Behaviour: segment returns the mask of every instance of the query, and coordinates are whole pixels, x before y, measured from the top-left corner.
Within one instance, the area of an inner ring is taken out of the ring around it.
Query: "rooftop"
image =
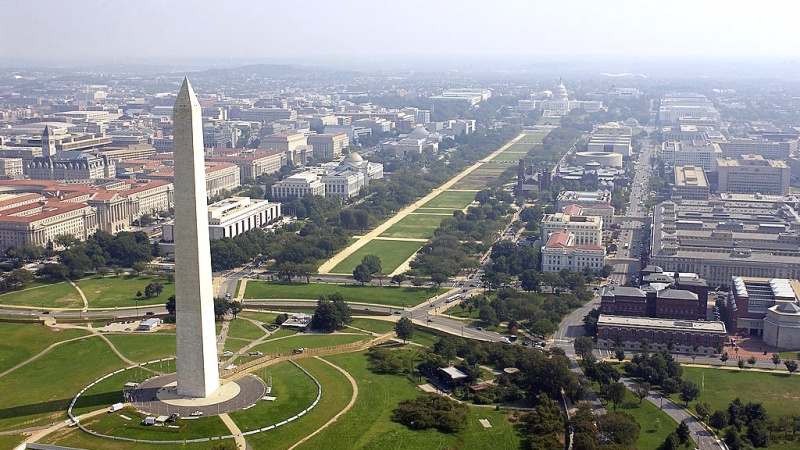
[[[683,320],[661,319],[636,317],[618,316],[603,314],[598,318],[598,326],[616,326],[639,327],[658,330],[679,331],[685,331],[690,330],[717,333],[726,333],[724,322],[710,321],[697,321]]]

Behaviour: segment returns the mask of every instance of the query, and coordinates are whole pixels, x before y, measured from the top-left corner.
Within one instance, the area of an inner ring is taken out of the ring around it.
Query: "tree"
[[[632,415],[622,412],[612,412],[598,418],[598,429],[603,434],[613,443],[628,446],[632,446],[638,438],[640,431],[640,427]]]
[[[397,408],[392,411],[391,419],[413,429],[422,429],[435,428],[448,433],[456,432],[466,427],[469,411],[468,407],[449,398],[437,394],[427,393],[414,399],[404,400],[399,403]]]
[[[720,359],[725,366],[729,358],[729,355],[727,351],[725,351],[721,354]]]
[[[699,386],[695,383],[691,381],[685,380],[682,385],[680,396],[681,400],[684,402],[686,407],[688,407],[688,403],[696,399],[701,393]]]
[[[705,402],[697,402],[695,405],[695,409],[698,415],[703,421],[707,420],[711,412],[711,407],[709,403]]]
[[[9,289],[16,290],[23,289],[29,282],[33,280],[34,276],[31,272],[23,268],[13,270],[6,276],[4,280],[7,284]]]
[[[587,336],[581,336],[576,338],[573,344],[575,352],[579,356],[583,359],[585,359],[587,354],[591,354],[594,348],[594,344],[592,339]]]
[[[325,332],[332,332],[337,329],[338,321],[338,312],[334,305],[328,299],[320,299],[317,304],[310,326],[314,330]]]
[[[142,261],[135,261],[131,266],[132,270],[136,273],[137,276],[143,272],[147,269],[147,263]]]
[[[479,313],[479,319],[483,322],[488,325],[492,325],[496,326],[499,322],[499,320],[494,309],[487,305],[480,308]]]
[[[625,353],[623,349],[619,347],[618,346],[615,350],[615,357],[616,357],[618,361],[622,362],[625,358]]]
[[[144,294],[146,298],[151,298],[155,296],[155,291],[154,287],[152,283],[151,283],[147,285],[146,286],[144,290]]]
[[[563,415],[558,405],[554,402],[545,394],[538,394],[536,408],[532,411],[521,415],[520,420],[528,434],[527,443],[529,449],[545,449],[556,448],[559,446],[564,447],[558,440],[565,432]]]
[[[550,319],[544,318],[539,319],[531,325],[530,330],[539,336],[544,339],[549,335],[553,333],[557,330],[557,325],[553,323]]]
[[[395,325],[395,331],[399,338],[403,339],[404,343],[412,337],[413,331],[413,325],[410,319],[406,317],[402,317]]]
[[[756,364],[757,360],[755,356],[751,356],[747,358],[747,362],[751,367],[751,368]]]
[[[612,382],[607,385],[601,387],[601,394],[605,387],[605,394],[606,400],[612,403],[614,411],[616,411],[617,406],[623,402],[626,396],[627,390],[624,384],[619,382]]]
[[[372,254],[368,254],[363,257],[361,263],[362,264],[367,267],[371,275],[377,274],[382,271],[382,266],[380,257],[376,255]]]
[[[528,292],[535,291],[539,292],[540,281],[540,277],[539,272],[533,269],[529,269],[522,272],[519,276],[519,278],[522,289]]]
[[[681,444],[688,442],[691,433],[688,425],[684,419],[677,428],[675,432]]]
[[[662,450],[678,450],[680,443],[680,439],[676,433],[677,432],[672,432],[667,435],[664,442],[660,448]]]
[[[640,400],[640,405],[644,399],[649,395],[650,387],[649,383],[643,382],[636,386],[633,390],[634,395]]]
[[[175,314],[176,310],[176,305],[175,301],[176,301],[175,295],[171,295],[167,300],[165,304],[165,308],[167,309],[168,314],[173,315]]]
[[[275,317],[274,322],[275,324],[279,326],[283,324],[289,317],[287,313],[282,313],[284,314],[279,314]]]
[[[708,424],[712,427],[718,429],[722,429],[728,425],[729,420],[729,416],[727,412],[723,410],[718,410],[713,412],[709,418]]]
[[[362,263],[357,265],[353,271],[353,276],[355,280],[359,282],[363,285],[368,282],[372,281],[372,274],[367,266]]]
[[[786,360],[785,359],[784,364],[789,374],[791,374],[798,369],[798,365],[797,361],[793,360]]]
[[[397,274],[393,276],[392,277],[390,282],[395,283],[399,286],[401,286],[403,281],[405,281],[407,277],[406,276],[405,274]]]
[[[777,369],[778,364],[782,363],[781,362],[781,358],[779,354],[776,353],[772,355],[771,360],[775,366],[775,369]]]
[[[751,423],[750,424],[746,433],[746,437],[754,447],[759,448],[767,447],[769,444],[769,435],[767,427],[764,420],[758,420]]]
[[[743,369],[745,367],[745,363],[744,359],[739,358],[737,362],[737,365],[739,369]]]

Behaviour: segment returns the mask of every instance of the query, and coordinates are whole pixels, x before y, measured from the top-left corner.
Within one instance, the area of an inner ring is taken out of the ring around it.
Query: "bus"
[[[445,303],[451,303],[459,299],[462,296],[459,294],[455,294],[447,297],[446,296]]]

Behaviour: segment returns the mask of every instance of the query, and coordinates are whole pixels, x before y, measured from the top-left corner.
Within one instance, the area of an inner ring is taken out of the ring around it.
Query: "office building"
[[[666,272],[692,272],[707,280],[711,286],[728,286],[732,276],[783,278],[800,278],[800,215],[797,211],[799,201],[793,196],[724,193],[704,201],[694,200],[667,201],[653,207],[653,222],[650,255],[650,263],[659,266]]]
[[[789,193],[790,179],[790,168],[784,161],[772,160],[765,160],[761,155],[743,155],[740,159],[722,158],[716,159],[716,170],[718,174],[718,192],[775,194],[780,195]]]
[[[560,213],[545,214],[540,224],[542,240],[547,240],[551,233],[558,231],[565,230],[570,233],[574,234],[574,245],[589,245],[600,246],[602,243],[602,218],[594,216],[579,216]]]
[[[609,123],[595,128],[587,145],[588,152],[602,152],[615,153],[626,157],[630,156],[632,149],[631,141],[632,139],[631,128],[626,126],[615,123]]]
[[[312,195],[325,196],[325,186],[322,182],[319,175],[313,172],[302,172],[287,177],[271,186],[271,197],[279,199],[302,198],[307,195]]]
[[[340,157],[343,149],[349,145],[349,139],[345,133],[339,133],[335,134],[320,134],[307,136],[307,144],[312,146],[314,158],[323,158],[328,159]]]
[[[557,197],[556,209],[561,210],[571,204],[575,204],[586,207],[596,205],[611,205],[611,191],[605,190],[600,190],[596,191],[560,191]]]
[[[691,166],[676,166],[674,169],[674,184],[672,196],[690,200],[707,200],[710,194],[709,185],[705,173],[701,167]]]
[[[589,205],[585,206],[572,204],[563,208],[562,211],[565,215],[574,216],[591,216],[600,217],[602,220],[602,230],[610,230],[613,223],[614,207],[610,205]]]
[[[659,106],[658,117],[659,121],[663,124],[668,124],[677,125],[681,119],[689,118],[694,119],[710,119],[715,129],[719,129],[720,118],[720,114],[711,101],[707,99],[704,95],[691,93],[685,94],[676,93],[672,94],[667,94],[661,101]]]
[[[207,207],[210,239],[232,238],[255,228],[264,227],[274,222],[282,216],[281,204],[260,199],[252,199],[248,197],[232,197],[212,204]],[[162,226],[163,236],[161,241],[171,243],[175,241],[174,223],[167,223]]]
[[[699,141],[688,142],[678,141],[673,142],[666,142],[662,143],[661,156],[664,162],[671,166],[695,166],[700,167],[707,172],[711,172],[714,168],[714,161],[722,156],[722,152],[718,143]]]
[[[800,296],[800,283],[797,279],[732,276],[727,298],[729,326],[732,331],[747,335],[766,336],[766,325],[765,320],[769,310],[776,306],[791,304],[796,305]],[[777,326],[782,314],[775,314],[773,318],[773,331],[777,331]],[[771,339],[779,339],[776,333],[770,333]],[[791,310],[781,312],[791,312]]]
[[[790,142],[772,141],[764,139],[744,138],[735,138],[720,144],[723,153],[721,157],[728,158],[739,158],[745,155],[759,155],[768,160],[784,160],[789,157],[791,148]]]
[[[727,340],[727,333],[723,322],[664,319],[641,317],[620,316],[601,314],[598,320],[598,329],[597,344],[598,348],[610,350],[618,346],[627,351],[638,352],[642,350],[642,343],[646,341],[650,352],[659,352],[665,350],[676,353],[713,355]]]
[[[257,179],[259,176],[271,174],[279,171],[286,163],[286,154],[284,151],[271,149],[248,149],[226,148],[214,148],[205,159],[210,162],[235,164],[239,168],[241,181],[248,181]]]
[[[577,245],[575,233],[565,230],[559,230],[549,234],[546,245],[541,249],[542,259],[542,272],[558,272],[564,269],[572,271],[581,271],[585,270],[598,271],[602,269],[605,264],[605,248],[599,245],[585,244]]]

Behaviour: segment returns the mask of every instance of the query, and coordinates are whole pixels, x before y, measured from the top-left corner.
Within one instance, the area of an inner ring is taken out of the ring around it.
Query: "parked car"
[[[198,417],[203,415],[203,412],[199,410],[196,410],[189,415],[193,417]]]

